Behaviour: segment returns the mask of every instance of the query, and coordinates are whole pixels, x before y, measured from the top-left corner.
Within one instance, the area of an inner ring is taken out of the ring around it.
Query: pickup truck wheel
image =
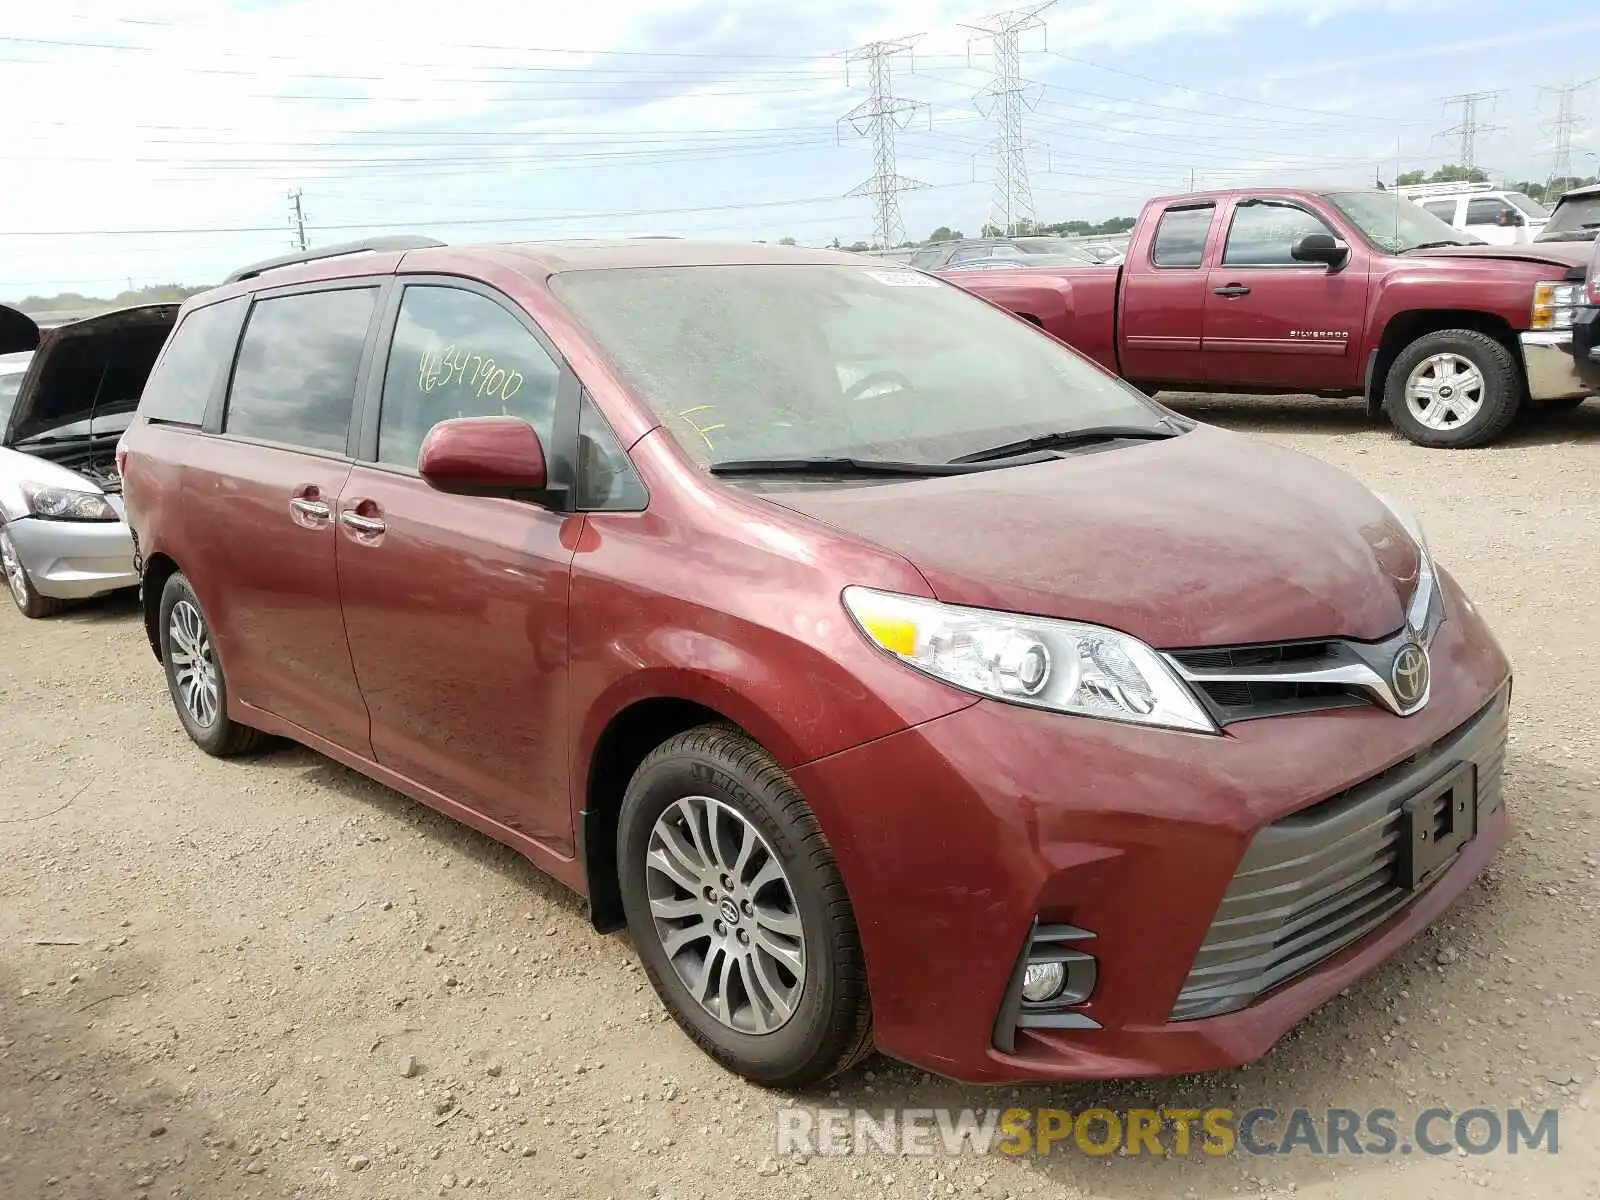
[[[1498,438],[1512,423],[1523,403],[1525,386],[1517,360],[1510,350],[1496,339],[1474,330],[1454,329],[1427,334],[1404,349],[1393,363],[1386,380],[1385,406],[1396,428],[1412,442],[1425,447],[1466,448],[1484,445]]]
[[[695,728],[665,741],[641,763],[625,792],[618,824],[619,883],[629,931],[648,978],[683,1031],[722,1066],[768,1087],[799,1088],[846,1070],[871,1050],[871,1018],[863,957],[850,901],[829,847],[806,801],[766,751],[736,727],[718,723]]]

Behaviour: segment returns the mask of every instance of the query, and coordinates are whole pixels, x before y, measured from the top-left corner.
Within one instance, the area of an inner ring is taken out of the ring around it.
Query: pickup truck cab
[[[1123,266],[952,272],[950,280],[1024,317],[1149,393],[1163,389],[1364,397],[1373,417],[1383,411],[1402,434],[1419,445],[1453,448],[1479,446],[1498,439],[1528,402],[1570,408],[1592,392],[1572,353],[1572,322],[1583,297],[1589,245],[1555,243],[1491,247],[1463,234],[1391,191],[1260,189],[1181,194],[1152,200],[1143,208]]]

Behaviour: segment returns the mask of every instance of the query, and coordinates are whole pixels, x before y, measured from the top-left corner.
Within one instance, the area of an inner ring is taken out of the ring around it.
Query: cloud
[[[773,0],[610,0],[603,9],[453,0],[447,10],[366,0],[302,0],[222,6],[211,0],[152,0],[133,17],[106,18],[96,9],[22,5],[0,31],[0,146],[9,182],[0,192],[0,296],[66,289],[105,292],[133,282],[204,281],[290,246],[288,191],[301,188],[313,238],[324,241],[430,223],[450,240],[608,233],[671,232],[849,241],[870,234],[871,203],[842,196],[873,171],[871,142],[837,120],[866,96],[866,71],[841,53],[872,39],[925,34],[892,71],[896,93],[928,102],[931,118],[900,135],[898,170],[934,186],[900,197],[913,235],[944,223],[975,230],[988,210],[992,126],[971,104],[992,63],[971,24],[999,5],[979,0],[819,0],[807,6]],[[1200,180],[1238,182],[1270,169],[1333,181],[1344,172],[1363,180],[1401,144],[1409,165],[1437,165],[1450,146],[1432,138],[1440,103],[1470,63],[1474,87],[1522,86],[1495,114],[1508,133],[1485,148],[1505,170],[1538,174],[1543,137],[1528,82],[1544,71],[1549,49],[1596,23],[1580,20],[1440,43],[1441,0],[1149,0],[1133,19],[1118,0],[1049,9],[1047,32],[1023,36],[1023,70],[1047,87],[1026,120],[1041,215],[1100,217],[1131,211],[1142,197]],[[126,236],[17,236],[94,230],[197,231]]]

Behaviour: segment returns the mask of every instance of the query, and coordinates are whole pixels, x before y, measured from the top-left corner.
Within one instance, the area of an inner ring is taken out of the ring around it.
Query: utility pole
[[[1503,93],[1503,89],[1459,94],[1443,98],[1445,107],[1460,106],[1461,119],[1458,124],[1441,132],[1438,136],[1459,138],[1459,165],[1469,170],[1477,167],[1477,148],[1479,135],[1500,130],[1504,127],[1486,123],[1480,118],[1479,105],[1486,101],[1491,101]]]
[[[991,82],[973,99],[981,114],[995,121],[999,130],[993,145],[996,164],[996,174],[990,221],[1009,236],[1023,223],[1032,223],[1035,217],[1027,160],[1028,143],[1023,135],[1023,112],[1036,106],[1042,87],[1021,77],[1019,39],[1022,33],[1046,28],[1039,16],[1056,1],[1046,0],[1029,6],[996,14],[966,26],[990,40],[994,57],[994,73]]]
[[[295,231],[294,245],[296,249],[303,252],[308,249],[302,200],[302,189],[296,188],[289,193],[291,224]]]
[[[859,135],[871,138],[874,152],[874,171],[871,177],[845,194],[849,197],[871,196],[874,200],[874,238],[881,249],[893,248],[906,240],[898,197],[900,192],[927,187],[926,183],[897,174],[895,137],[898,131],[906,127],[919,111],[928,111],[931,128],[931,111],[925,103],[895,97],[892,86],[891,63],[896,56],[908,55],[922,34],[897,39],[876,41],[845,52],[847,84],[850,62],[868,63],[869,96],[841,118],[841,123],[848,121]]]
[[[1598,81],[1600,77],[1592,77],[1584,81],[1568,83],[1554,88],[1544,87],[1542,91],[1554,92],[1557,98],[1557,112],[1553,123],[1544,129],[1553,136],[1552,168],[1546,182],[1546,201],[1553,201],[1551,191],[1558,181],[1573,178],[1572,157],[1573,133],[1584,124],[1584,119],[1577,114],[1576,101],[1580,94]]]

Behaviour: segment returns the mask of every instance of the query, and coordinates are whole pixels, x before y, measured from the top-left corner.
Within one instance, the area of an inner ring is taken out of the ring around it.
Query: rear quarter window
[[[1153,243],[1151,257],[1154,265],[1166,268],[1196,268],[1202,265],[1206,242],[1215,210],[1213,204],[1167,209],[1161,216]]]
[[[145,385],[139,407],[140,414],[150,420],[200,425],[216,383],[231,361],[248,298],[242,296],[190,311],[173,331],[165,349]]]

